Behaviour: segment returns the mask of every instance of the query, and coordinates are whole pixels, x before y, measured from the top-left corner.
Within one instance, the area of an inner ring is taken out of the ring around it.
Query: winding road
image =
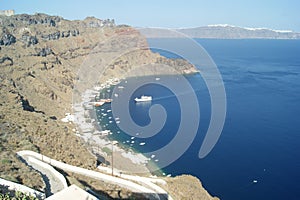
[[[111,184],[115,184],[119,186],[127,189],[133,192],[139,193],[143,194],[146,198],[151,199],[157,199],[161,200],[168,199],[172,200],[171,196],[169,196],[167,192],[154,183],[159,182],[163,183],[164,181],[160,179],[142,177],[138,176],[134,176],[122,174],[122,178],[113,176],[103,173],[82,168],[70,165],[50,158],[41,154],[31,151],[26,150],[17,152],[20,157],[27,161],[27,163],[33,167],[38,170],[43,174],[49,179],[50,191],[54,193],[57,191],[62,189],[66,187],[60,173],[56,171],[53,167],[55,167],[62,170],[79,174],[86,176],[106,182]],[[47,168],[53,166],[52,169],[57,172],[52,171],[51,168]]]

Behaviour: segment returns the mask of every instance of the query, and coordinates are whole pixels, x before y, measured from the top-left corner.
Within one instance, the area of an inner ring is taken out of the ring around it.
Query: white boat
[[[105,130],[98,132],[103,136],[105,136],[111,133],[111,131],[109,130]]]
[[[141,98],[135,98],[134,100],[137,102],[141,102],[152,101],[152,96],[146,96],[142,95]]]
[[[101,86],[94,86],[94,90],[99,91],[103,89]]]

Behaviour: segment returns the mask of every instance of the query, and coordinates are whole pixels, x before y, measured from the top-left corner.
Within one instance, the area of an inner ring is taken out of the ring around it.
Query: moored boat
[[[134,98],[135,102],[141,102],[152,101],[152,96],[147,96],[143,95],[139,98],[135,98],[135,100]]]

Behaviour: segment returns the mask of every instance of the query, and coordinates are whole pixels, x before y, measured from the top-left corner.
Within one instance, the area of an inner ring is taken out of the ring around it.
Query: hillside
[[[186,71],[195,72],[194,67],[182,60],[170,60],[153,53],[148,49],[146,40],[133,28],[126,26],[116,26],[113,20],[102,20],[91,17],[81,21],[70,21],[57,16],[51,16],[43,14],[29,15],[23,14],[10,16],[0,16],[0,146],[0,177],[24,184],[30,187],[43,191],[45,186],[40,174],[29,168],[17,158],[16,152],[22,150],[32,150],[69,164],[95,170],[96,162],[96,157],[90,153],[86,144],[75,134],[76,128],[74,124],[61,122],[61,118],[65,117],[65,113],[72,113],[72,98],[75,82],[81,80],[85,72],[92,73],[88,70],[88,66],[82,65],[89,55],[95,57],[95,64],[104,63],[114,57],[113,62],[107,62],[107,71],[101,73],[104,77],[96,77],[101,81],[111,77],[121,77],[129,71],[131,67],[149,63],[168,64],[182,73]],[[110,198],[117,198],[119,188],[100,182],[71,174],[66,174],[69,182],[77,184],[83,187],[88,187],[105,194]],[[198,181],[192,183],[196,195],[204,195],[206,199],[212,199]],[[182,188],[181,194],[176,195],[180,198],[185,194],[187,198],[194,193],[187,192],[180,184],[173,183],[168,187]],[[140,47],[121,56],[120,50],[134,47]],[[124,197],[130,198],[128,191],[121,191]],[[148,75],[153,71],[149,69]],[[172,193],[177,192],[171,188]]]

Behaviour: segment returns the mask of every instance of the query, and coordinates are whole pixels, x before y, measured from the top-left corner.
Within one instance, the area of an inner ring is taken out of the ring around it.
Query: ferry
[[[137,102],[141,102],[152,101],[152,96],[146,96],[142,95],[141,98],[136,98],[134,99],[136,103]]]

